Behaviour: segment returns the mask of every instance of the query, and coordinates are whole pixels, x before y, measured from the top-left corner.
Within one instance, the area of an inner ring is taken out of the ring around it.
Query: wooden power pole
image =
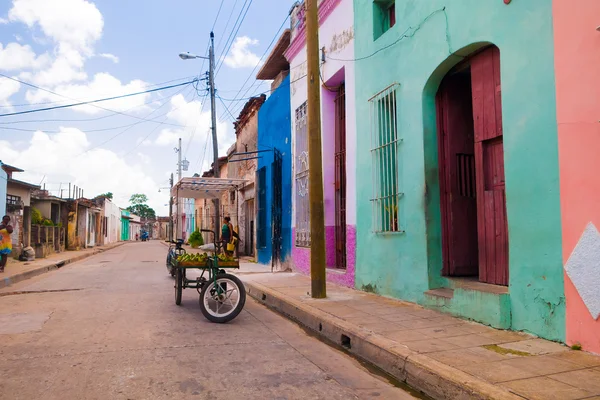
[[[311,244],[311,297],[316,298],[326,298],[326,267],[323,187],[320,106],[320,88],[318,22],[318,9],[317,0],[306,0],[306,30],[308,93],[307,107],[308,129],[309,169],[309,201]]]

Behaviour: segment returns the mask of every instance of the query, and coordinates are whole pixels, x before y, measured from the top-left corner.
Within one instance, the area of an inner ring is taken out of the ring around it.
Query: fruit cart
[[[246,298],[246,293],[243,283],[234,275],[225,271],[233,269],[239,269],[239,259],[228,255],[223,251],[222,244],[218,239],[218,232],[202,229],[201,232],[212,235],[211,251],[205,253],[191,254],[183,252],[175,257],[171,258],[172,268],[175,272],[175,303],[181,306],[183,290],[189,288],[198,290],[199,296],[199,302],[202,313],[209,321],[217,323],[224,323],[232,320],[240,313],[244,306]],[[239,184],[242,184],[246,181],[237,180],[210,178],[184,178],[173,187],[173,192],[177,197],[190,198],[214,198],[228,191],[237,190]],[[201,271],[201,276],[190,278],[187,273],[191,268]]]

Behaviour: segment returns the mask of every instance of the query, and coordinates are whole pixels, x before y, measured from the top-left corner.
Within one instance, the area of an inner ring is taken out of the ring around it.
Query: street
[[[200,312],[197,293],[190,289],[184,290],[182,306],[174,305],[173,279],[168,276],[164,263],[167,247],[156,241],[128,244],[0,291],[0,399],[350,399],[409,399],[414,397],[364,367],[356,360],[306,334],[301,328],[248,298],[243,312],[230,323],[221,325],[208,322]]]

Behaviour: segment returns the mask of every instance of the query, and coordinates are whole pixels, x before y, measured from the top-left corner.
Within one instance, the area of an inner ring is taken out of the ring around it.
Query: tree
[[[152,220],[156,219],[156,214],[154,210],[146,204],[148,201],[148,197],[144,194],[133,194],[130,198],[131,205],[127,208],[128,211],[137,215],[143,220]]]
[[[96,198],[100,198],[103,197],[108,199],[111,200],[113,199],[113,194],[112,192],[109,192],[96,196]]]

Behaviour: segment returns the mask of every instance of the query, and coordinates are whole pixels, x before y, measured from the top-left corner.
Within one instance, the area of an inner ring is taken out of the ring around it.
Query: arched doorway
[[[508,240],[505,192],[500,75],[500,52],[496,46],[490,46],[473,55],[450,70],[443,79],[436,96],[438,135],[438,152],[442,230],[443,273],[447,276],[466,276],[477,277],[482,282],[500,285],[508,285]]]

